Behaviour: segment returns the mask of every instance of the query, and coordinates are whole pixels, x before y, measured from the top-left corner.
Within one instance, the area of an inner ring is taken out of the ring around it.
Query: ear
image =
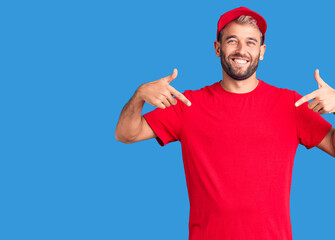
[[[218,57],[220,57],[221,50],[221,46],[220,42],[216,41],[214,43],[215,55]]]
[[[264,54],[266,49],[266,45],[264,44],[260,46],[260,55],[259,60],[263,60],[264,58]]]

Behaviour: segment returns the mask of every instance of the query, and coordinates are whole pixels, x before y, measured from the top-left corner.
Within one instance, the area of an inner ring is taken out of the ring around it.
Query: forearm
[[[123,108],[120,115],[115,131],[115,135],[116,139],[120,141],[125,143],[129,143],[140,133],[142,125],[142,118],[141,114],[145,101],[141,99],[138,89],[133,96]]]
[[[335,132],[333,132],[332,135],[332,141],[333,151],[334,155],[333,155],[335,158]]]

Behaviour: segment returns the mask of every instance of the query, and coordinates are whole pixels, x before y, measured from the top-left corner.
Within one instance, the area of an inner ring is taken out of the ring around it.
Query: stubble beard
[[[221,60],[221,64],[223,69],[232,79],[239,80],[244,80],[248,78],[254,74],[258,67],[260,53],[259,52],[258,58],[254,60],[250,59],[250,63],[247,69],[243,72],[241,72],[235,71],[232,65],[229,60],[230,59],[226,59],[226,56],[222,50],[220,54]],[[233,57],[235,57],[246,58],[239,54],[235,54],[230,56]]]

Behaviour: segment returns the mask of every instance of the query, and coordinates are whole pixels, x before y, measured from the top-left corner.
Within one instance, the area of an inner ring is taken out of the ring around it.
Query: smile
[[[232,61],[239,64],[245,64],[249,62],[248,60],[239,58],[232,58]]]
[[[230,60],[234,63],[231,63],[237,67],[246,67],[248,65],[249,61],[245,59],[239,58],[233,58]]]

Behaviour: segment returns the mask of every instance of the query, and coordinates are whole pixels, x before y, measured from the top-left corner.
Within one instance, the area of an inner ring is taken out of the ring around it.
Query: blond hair
[[[257,25],[257,21],[253,18],[251,16],[241,15],[240,17],[232,21],[233,22],[235,22],[241,24],[249,24],[254,26],[258,28],[259,29]],[[224,28],[223,27],[219,33],[219,42],[222,43],[222,41],[223,31],[225,27]],[[261,31],[260,30],[261,34],[261,45],[263,42],[263,35]]]

